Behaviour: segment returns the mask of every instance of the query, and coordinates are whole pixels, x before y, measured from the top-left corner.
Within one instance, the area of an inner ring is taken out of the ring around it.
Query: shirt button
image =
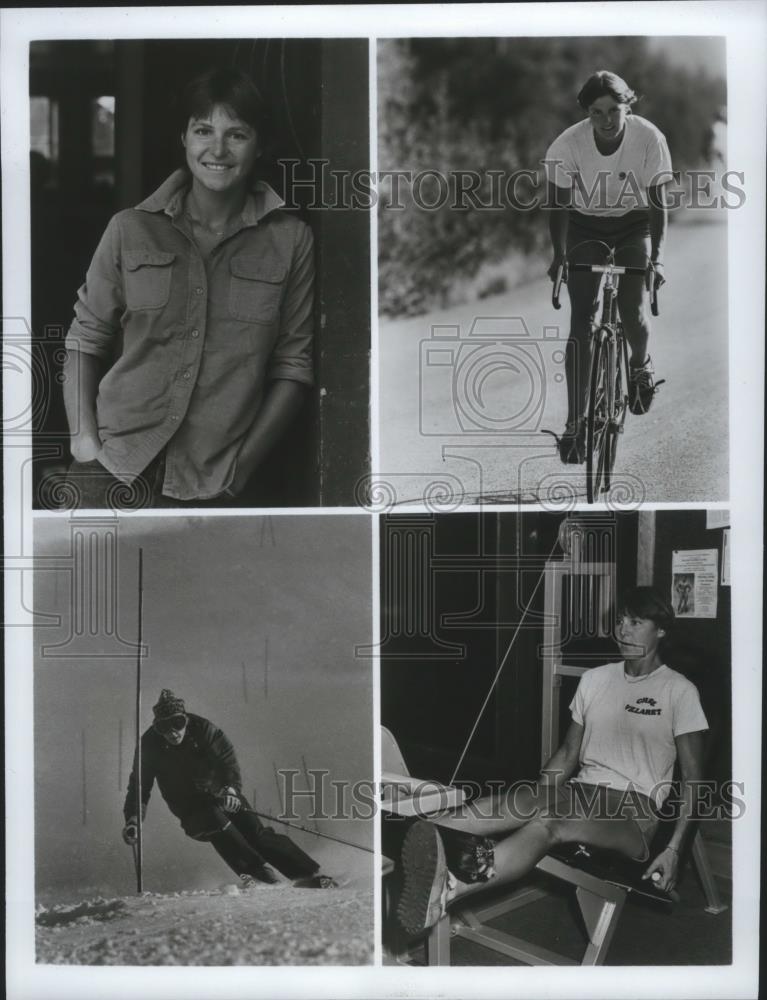
[[[183,375],[184,380],[188,380],[191,378],[191,374],[189,371],[185,371]]]
[[[170,418],[172,422],[177,422],[179,418],[178,417],[178,416],[174,414]]]
[[[194,328],[191,332],[191,336],[195,339],[199,337],[199,330]]]
[[[201,286],[197,286],[195,290],[196,295],[200,295],[203,293],[203,289]]]

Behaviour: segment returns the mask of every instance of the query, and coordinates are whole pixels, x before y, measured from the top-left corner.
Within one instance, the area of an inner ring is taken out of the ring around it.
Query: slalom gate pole
[[[136,871],[137,889],[138,894],[143,893],[143,831],[141,721],[142,671],[143,613],[143,549],[139,547],[138,568],[138,630],[136,677],[136,735],[135,774],[137,838],[134,848],[134,859]]]

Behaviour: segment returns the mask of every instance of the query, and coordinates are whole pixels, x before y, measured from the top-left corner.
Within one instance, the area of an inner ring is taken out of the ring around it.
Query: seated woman
[[[643,878],[653,878],[658,888],[669,891],[676,882],[680,849],[694,813],[695,782],[701,780],[704,734],[708,726],[695,685],[663,663],[660,648],[674,617],[674,610],[654,587],[637,587],[627,593],[620,605],[616,634],[624,661],[593,668],[583,675],[570,707],[572,720],[563,743],[542,769],[538,781],[513,788],[507,795],[476,800],[457,814],[416,822],[407,832],[402,851],[403,886],[397,910],[401,925],[413,935],[436,923],[450,902],[480,889],[515,881],[528,873],[556,845],[575,842],[610,849],[639,862],[648,862],[660,806],[668,798],[674,765],[678,759],[683,787],[679,811],[668,845],[645,867]]]

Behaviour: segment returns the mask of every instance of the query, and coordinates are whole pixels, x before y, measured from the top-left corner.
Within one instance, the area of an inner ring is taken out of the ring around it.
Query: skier
[[[209,842],[247,888],[257,882],[273,884],[279,881],[271,865],[301,888],[336,888],[339,884],[329,876],[321,874],[317,863],[287,837],[263,825],[243,794],[240,771],[233,746],[224,733],[206,718],[187,712],[184,701],[168,689],[163,689],[153,710],[154,722],[141,738],[141,791],[143,820],[155,779],[162,796],[188,836],[196,840]],[[123,840],[131,846],[137,842],[136,765],[134,761],[124,806]]]

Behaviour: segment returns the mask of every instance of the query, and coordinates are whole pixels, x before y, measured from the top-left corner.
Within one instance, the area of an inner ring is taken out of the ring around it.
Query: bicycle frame
[[[651,295],[651,309],[654,316],[658,316],[657,293],[652,268],[615,264],[616,249],[603,244],[606,251],[606,261],[602,264],[581,264],[565,262],[559,266],[555,277],[552,301],[555,308],[560,309],[559,297],[562,283],[567,281],[569,270],[604,275],[601,285],[602,307],[600,321],[596,322],[597,298],[591,319],[589,381],[586,391],[587,456],[587,501],[591,504],[599,493],[608,490],[617,448],[617,435],[622,432],[628,405],[628,388],[629,366],[627,345],[619,319],[617,298],[620,277],[625,274],[642,276]]]
[[[594,273],[603,273],[605,277],[602,289],[602,313],[599,325],[595,324],[592,316],[591,349],[593,354],[595,342],[601,331],[605,332],[606,347],[608,359],[608,371],[616,372],[620,360],[618,356],[619,350],[626,358],[626,342],[618,323],[617,304],[617,294],[620,274],[625,273],[625,269],[616,267],[609,262],[605,265],[591,265],[590,270]],[[618,432],[622,432],[626,409],[622,402],[619,410],[619,402],[616,397],[616,379],[611,377],[606,387],[607,399],[607,409],[610,427]],[[626,373],[629,366],[626,359]],[[591,388],[587,386],[587,395]]]

